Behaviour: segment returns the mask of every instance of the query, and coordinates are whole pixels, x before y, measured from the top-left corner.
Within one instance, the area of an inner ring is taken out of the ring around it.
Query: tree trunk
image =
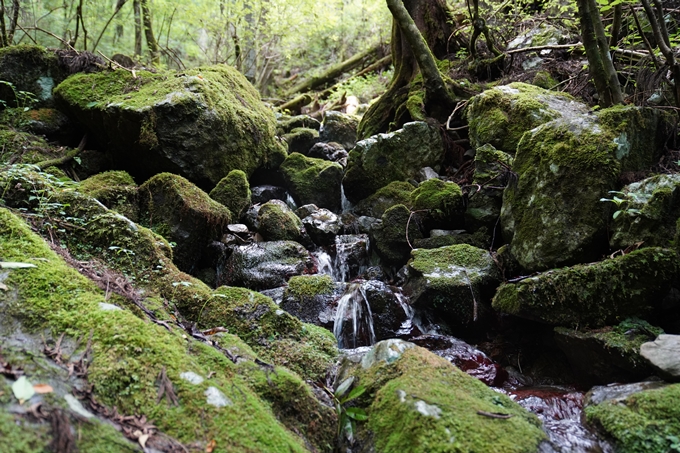
[[[609,50],[609,44],[605,36],[602,23],[595,0],[577,0],[583,44],[585,49],[591,75],[600,99],[600,106],[605,107],[623,103],[623,97],[617,74],[613,64]]]
[[[133,0],[134,20],[135,37],[134,54],[136,56],[140,56],[142,53],[142,24],[141,13],[140,0]]]
[[[447,42],[452,33],[451,22],[448,16],[445,0],[386,0],[393,14],[391,45],[394,74],[386,93],[370,107],[360,122],[358,132],[360,138],[399,128],[406,122],[427,117],[447,117],[450,111],[443,116],[444,111],[450,108],[451,95],[441,81],[441,77],[432,57],[441,60],[447,56]],[[422,73],[424,94],[414,95],[409,93],[417,88],[412,83],[419,73]],[[403,11],[409,13],[404,18]],[[437,92],[443,97],[438,97]]]
[[[152,64],[156,66],[160,65],[160,55],[159,46],[154,35],[152,27],[151,13],[148,4],[150,0],[141,0],[141,4],[143,25],[145,35],[148,49],[150,54]]]

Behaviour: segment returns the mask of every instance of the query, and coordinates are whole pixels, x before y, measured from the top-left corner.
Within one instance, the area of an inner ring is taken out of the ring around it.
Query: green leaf
[[[364,409],[357,407],[350,407],[346,409],[347,416],[351,418],[352,419],[359,421],[363,421],[367,420],[368,416]]]
[[[613,219],[615,219],[620,216],[620,215],[622,212],[623,211],[620,210],[616,211],[613,215]]]
[[[354,376],[351,376],[342,382],[338,387],[335,392],[335,397],[339,399],[341,397],[348,391],[354,381]]]
[[[363,394],[366,390],[366,387],[364,386],[359,385],[350,392],[345,401],[349,401],[357,398]]]
[[[17,262],[8,262],[0,261],[0,268],[7,269],[11,269],[32,268],[36,268],[37,266],[33,264],[29,263]]]
[[[15,397],[22,403],[30,399],[35,393],[33,386],[25,376],[21,376],[12,386],[12,390]]]

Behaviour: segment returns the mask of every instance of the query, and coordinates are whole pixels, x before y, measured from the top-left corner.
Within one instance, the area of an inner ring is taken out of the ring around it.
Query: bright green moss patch
[[[45,139],[31,134],[16,131],[0,125],[0,164],[9,163],[21,163],[36,164],[40,162],[64,156],[67,150],[48,144]]]
[[[680,383],[658,389],[646,390],[632,395],[623,400],[608,400],[597,405],[585,407],[585,414],[589,423],[595,424],[616,440],[617,451],[623,453],[664,453],[678,450],[680,441]]]
[[[464,211],[462,191],[457,184],[451,182],[447,182],[434,178],[423,182],[412,192],[411,197],[412,206],[414,210],[428,210],[427,216],[433,220],[435,224],[440,224],[447,226],[456,223],[456,217],[460,217]]]
[[[343,168],[337,163],[315,158],[310,158],[298,153],[292,153],[281,165],[281,171],[291,191],[292,196],[299,205],[312,204],[334,211],[339,211],[341,202],[341,190],[340,186],[343,174]]]
[[[676,253],[672,250],[656,248],[647,248],[632,252],[624,256],[595,263],[553,270],[525,279],[518,283],[501,285],[493,300],[493,307],[499,311],[542,321],[549,324],[576,327],[599,327],[617,322],[621,317],[642,316],[651,311],[669,291],[671,283],[678,277],[680,270]]]
[[[281,240],[288,241],[300,241],[302,232],[302,223],[299,217],[284,203],[279,200],[272,200],[262,205],[258,213],[258,220],[260,225],[258,230],[263,237],[269,241],[277,241]]]
[[[242,170],[233,170],[226,175],[209,194],[209,197],[225,206],[238,218],[251,205],[251,192],[247,176]]]
[[[404,181],[394,181],[381,188],[371,195],[358,203],[354,209],[354,212],[359,215],[364,215],[372,217],[380,218],[387,209],[398,204],[402,204],[410,208],[411,206],[411,195],[415,188],[411,183]]]
[[[334,288],[333,279],[328,275],[303,275],[301,276],[294,276],[289,279],[288,283],[287,292],[298,298],[311,298],[318,295],[325,294],[330,294]]]
[[[108,171],[90,177],[80,183],[79,190],[83,193],[97,199],[109,208],[122,214],[136,222],[138,216],[137,185],[129,174],[123,171]]]

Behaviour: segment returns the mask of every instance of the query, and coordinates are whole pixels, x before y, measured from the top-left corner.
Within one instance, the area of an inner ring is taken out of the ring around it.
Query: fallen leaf
[[[33,386],[25,376],[21,376],[12,386],[12,390],[15,397],[19,400],[20,404],[27,400],[31,398],[35,393]]]
[[[3,283],[0,283],[0,290],[7,291],[10,289]]]
[[[205,451],[207,453],[212,453],[214,450],[216,446],[216,442],[213,438],[207,445]]]
[[[46,384],[34,384],[36,385],[33,385],[34,392],[40,394],[44,394],[53,392],[53,389],[50,385]]]
[[[142,448],[146,448],[146,443],[150,436],[148,435],[150,434],[144,434],[139,436],[138,441]]]

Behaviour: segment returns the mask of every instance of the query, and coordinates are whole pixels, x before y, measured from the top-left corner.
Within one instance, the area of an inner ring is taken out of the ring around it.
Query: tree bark
[[[140,0],[133,0],[134,22],[135,35],[134,54],[136,56],[140,56],[142,53],[142,24],[141,13]]]
[[[11,19],[8,33],[7,34],[7,38],[6,42],[8,46],[12,44],[14,36],[18,23],[19,12],[20,6],[19,0],[13,0],[12,4],[13,4],[12,16]]]
[[[4,47],[8,46],[8,40],[6,27],[5,20],[5,5],[4,0],[0,0],[0,47]]]
[[[152,27],[151,13],[149,7],[149,0],[141,0],[141,4],[143,25],[146,40],[151,59],[152,64],[156,66],[160,64],[160,53],[159,46],[154,35]]]

